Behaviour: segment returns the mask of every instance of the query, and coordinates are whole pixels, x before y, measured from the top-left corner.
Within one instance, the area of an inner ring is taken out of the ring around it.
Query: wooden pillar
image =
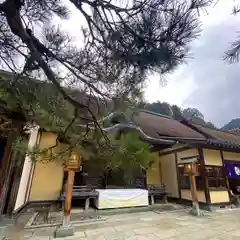
[[[64,218],[63,225],[65,226],[69,226],[70,224],[71,205],[72,199],[72,190],[74,181],[75,171],[68,169],[68,175],[66,187],[66,196],[65,201],[64,214]]]
[[[203,186],[204,186],[204,190],[206,202],[209,206],[211,203],[210,192],[209,190],[208,177],[205,171],[205,162],[204,158],[203,149],[201,148],[198,149],[200,160],[199,158],[200,166],[200,176],[202,176]]]
[[[224,160],[223,153],[220,149],[220,152],[222,163],[223,172],[225,180],[225,184],[227,188],[229,196],[229,199],[231,203],[232,198],[233,198],[230,187],[229,182],[227,175],[226,169],[224,167]]]
[[[73,236],[74,234],[74,228],[71,224],[70,219],[71,210],[72,196],[72,191],[74,182],[75,172],[79,170],[80,166],[80,159],[79,155],[73,152],[72,153],[69,159],[65,162],[64,166],[65,168],[68,172],[67,181],[65,187],[65,196],[64,213],[62,225],[56,229],[55,233],[55,237],[62,237]]]
[[[198,202],[197,189],[196,182],[196,178],[195,178],[198,171],[196,162],[191,162],[187,164],[186,163],[184,167],[184,171],[189,177],[190,185],[191,189],[192,203],[192,210],[189,212],[192,214],[196,216],[197,216],[201,215]]]
[[[189,176],[191,190],[192,200],[192,210],[190,212],[191,214],[196,216],[200,216],[201,214],[199,206],[197,193],[196,180],[195,176],[197,176],[193,173],[190,173]]]
[[[198,204],[197,190],[196,183],[196,179],[194,174],[189,174],[190,186],[191,188],[192,202]]]
[[[179,199],[182,199],[181,193],[181,189],[180,185],[181,181],[179,169],[178,164],[178,159],[177,152],[174,153],[175,159],[175,163],[176,169],[177,179],[178,191]]]

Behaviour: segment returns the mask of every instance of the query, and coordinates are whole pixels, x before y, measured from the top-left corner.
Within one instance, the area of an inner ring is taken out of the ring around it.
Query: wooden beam
[[[197,190],[196,183],[196,179],[194,174],[189,174],[189,178],[191,190],[192,200],[193,203],[198,204],[198,199]]]
[[[224,159],[223,152],[220,150],[221,159],[222,163],[223,170],[225,181],[225,185],[226,185],[229,196],[230,202],[232,197],[230,186],[229,183],[227,176],[226,169],[225,170],[223,166],[224,164]]]
[[[205,162],[204,157],[203,150],[202,148],[198,148],[199,155],[200,171],[200,176],[203,176],[203,180],[204,190],[206,202],[207,204],[211,204],[210,191],[209,192],[208,178],[205,173]]]
[[[181,195],[181,189],[180,184],[181,182],[180,175],[178,167],[178,159],[177,152],[175,152],[174,155],[175,155],[175,159],[176,171],[178,183],[178,188],[179,198],[181,199],[182,198]]]
[[[183,146],[185,147],[181,147],[174,149],[172,149],[168,151],[165,151],[161,153],[159,151],[159,156],[163,156],[177,152],[179,152],[190,149],[192,148],[188,146]]]

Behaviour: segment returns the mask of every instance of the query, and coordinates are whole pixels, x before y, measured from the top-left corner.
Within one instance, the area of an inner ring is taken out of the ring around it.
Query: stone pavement
[[[198,217],[193,217],[188,214],[187,210],[183,210],[174,212],[162,213],[152,211],[141,213],[122,214],[107,217],[101,221],[85,223],[76,223],[74,226],[76,231],[75,236],[64,238],[66,240],[161,240],[159,239],[176,240],[201,240],[205,239],[214,240],[240,240],[240,209],[236,210],[226,210],[219,212],[206,212],[204,216]],[[20,229],[11,229],[11,239],[20,240],[20,239],[39,240],[48,240],[53,238],[54,227],[50,228],[44,228],[26,229],[24,232]]]

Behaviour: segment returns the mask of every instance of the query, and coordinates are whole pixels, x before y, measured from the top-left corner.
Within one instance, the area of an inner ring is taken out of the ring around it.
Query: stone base
[[[200,204],[200,209],[204,210],[202,211],[206,211],[213,212],[214,211],[212,206],[209,204]]]
[[[189,212],[189,214],[190,214],[194,216],[202,216],[203,214],[204,213],[200,210],[199,205],[198,203],[194,203],[192,204],[192,208]]]
[[[234,205],[238,208],[240,208],[240,200],[239,196],[235,196],[233,202]]]
[[[56,229],[55,233],[55,237],[57,238],[61,238],[70,236],[74,236],[75,231],[74,227],[70,225],[71,226],[61,226]]]

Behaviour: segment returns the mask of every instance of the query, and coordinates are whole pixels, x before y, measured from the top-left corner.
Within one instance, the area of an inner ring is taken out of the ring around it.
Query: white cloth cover
[[[96,189],[98,190],[95,190],[99,192],[99,196],[98,200],[95,201],[95,205],[97,209],[103,209],[120,208],[129,207],[144,206],[148,206],[148,191],[143,189]]]

